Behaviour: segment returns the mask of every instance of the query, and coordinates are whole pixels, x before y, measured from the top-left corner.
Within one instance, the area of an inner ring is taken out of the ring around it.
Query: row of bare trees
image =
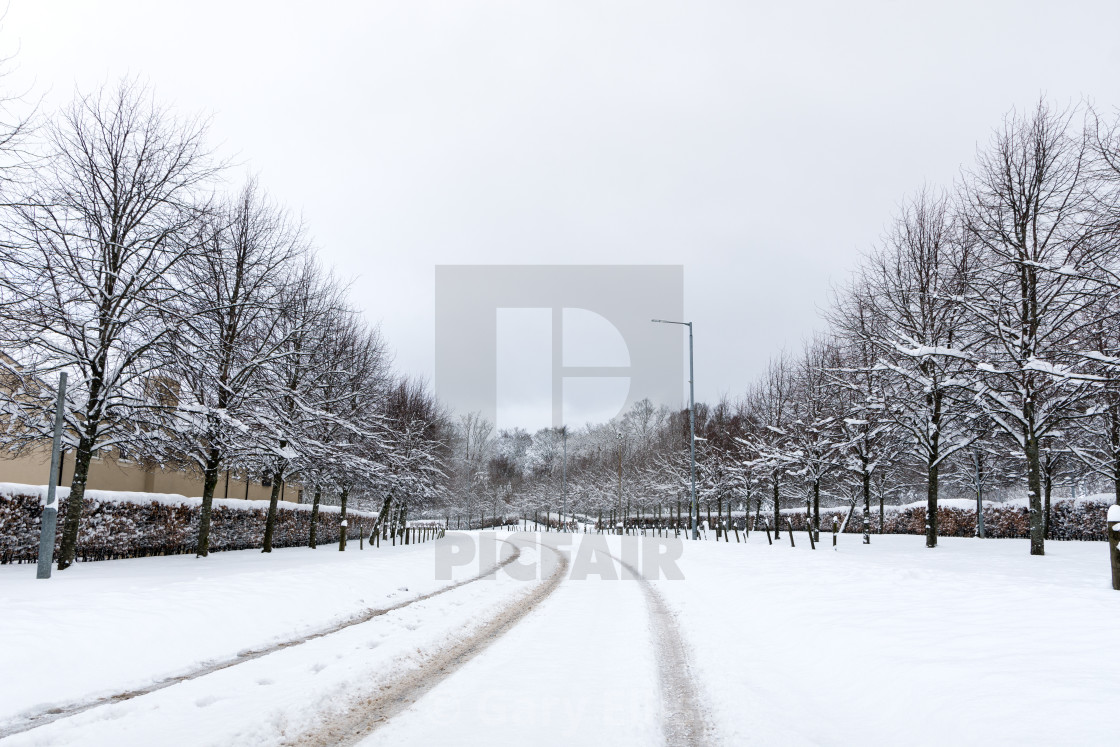
[[[64,443],[73,456],[74,470],[59,556],[60,569],[73,563],[90,463],[97,454],[110,453],[150,466],[193,470],[204,478],[197,555],[207,555],[212,500],[222,471],[271,481],[271,500],[263,544],[269,552],[280,492],[286,481],[297,480],[317,505],[323,495],[340,501],[344,514],[349,499],[384,502],[384,516],[392,500],[433,501],[441,488],[446,419],[425,386],[393,374],[385,339],[347,303],[345,288],[317,263],[305,228],[251,179],[233,195],[221,190],[228,168],[208,150],[205,120],[175,116],[137,82],[127,81],[78,98],[20,142],[35,157],[35,168],[7,183],[0,249],[0,345],[5,386],[0,387],[0,446],[10,452],[40,447],[50,439],[54,382],[62,371],[69,375]]]
[[[924,188],[905,202],[883,238],[835,295],[826,313],[828,331],[807,342],[799,354],[781,353],[740,398],[697,407],[701,501],[722,510],[769,507],[778,528],[780,507],[804,504],[819,522],[821,501],[862,504],[864,540],[870,542],[872,505],[899,502],[924,494],[928,514],[927,546],[937,546],[937,504],[943,492],[975,499],[1026,494],[1030,515],[1030,553],[1043,555],[1053,489],[1059,484],[1110,490],[1120,499],[1120,139],[1120,124],[1084,105],[1061,110],[1043,101],[1030,111],[1010,114],[951,189]],[[511,509],[568,507],[589,514],[615,510],[621,517],[672,505],[688,487],[688,416],[642,403],[614,422],[567,433],[566,492],[562,487],[552,432],[493,434],[490,461],[471,458],[469,473],[491,477],[493,495],[503,494]],[[622,486],[615,475],[621,453]]]

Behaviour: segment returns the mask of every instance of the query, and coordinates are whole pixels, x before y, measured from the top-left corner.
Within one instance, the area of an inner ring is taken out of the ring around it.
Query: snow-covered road
[[[0,732],[27,727],[27,716],[147,686],[255,650],[278,650],[120,702],[104,704],[1,739],[2,745],[109,744],[522,744],[872,744],[1111,744],[1120,672],[1115,656],[1120,596],[1109,588],[1104,543],[1050,543],[1046,558],[1029,557],[1025,541],[949,539],[929,552],[920,537],[875,537],[870,547],[844,536],[838,553],[827,545],[811,551],[802,532],[795,549],[754,534],[747,543],[686,542],[680,564],[685,580],[612,581],[556,565],[553,551],[520,538],[520,562],[542,566],[535,580],[517,581],[504,571],[474,582],[479,565],[455,567],[452,581],[435,581],[433,544],[356,552],[281,550],[266,558],[254,552],[221,554],[204,561],[181,557],[80,564],[48,583],[35,582],[31,566],[0,567]],[[545,534],[544,544],[575,543],[565,550],[578,566],[581,536]],[[618,537],[608,539],[611,556],[623,555]],[[276,645],[324,632],[296,645]]]
[[[276,739],[310,730],[325,715],[348,704],[356,690],[370,691],[421,665],[445,644],[526,592],[525,586],[500,572],[472,582],[495,566],[500,552],[508,560],[511,548],[504,543],[494,549],[495,562],[455,569],[452,580],[435,581],[431,544],[341,555],[328,551],[281,550],[266,558],[255,552],[216,554],[214,563],[196,561],[191,573],[183,558],[162,558],[79,565],[80,573],[63,577],[65,585],[86,581],[68,596],[44,593],[47,584],[18,578],[15,572],[30,567],[5,568],[3,602],[13,613],[0,621],[0,640],[22,643],[0,649],[0,668],[26,676],[0,678],[0,734],[13,734],[4,743],[202,744],[275,743]]]
[[[659,594],[633,571],[624,582],[620,566],[613,582],[599,577],[579,578],[580,567],[524,623],[421,700],[360,744],[364,746],[415,744],[491,745],[516,743],[529,737],[534,745],[608,744],[613,745],[706,744],[706,724],[680,635]],[[579,558],[578,543],[586,537],[546,534],[540,536],[546,546],[577,545],[563,548]],[[591,538],[607,541],[607,550],[615,559],[622,557],[618,538]]]

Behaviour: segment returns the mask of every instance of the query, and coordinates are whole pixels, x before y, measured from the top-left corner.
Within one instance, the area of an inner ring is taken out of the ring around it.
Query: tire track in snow
[[[558,557],[557,565],[548,578],[528,595],[503,608],[498,614],[466,638],[433,656],[430,661],[391,684],[383,686],[379,692],[359,700],[347,711],[328,716],[319,728],[285,744],[293,744],[302,747],[330,747],[336,745],[355,745],[414,703],[486,649],[509,630],[555,590],[567,575],[569,561],[563,553],[541,541],[536,546],[552,550]]]
[[[332,625],[301,636],[258,649],[243,651],[232,657],[184,673],[159,680],[149,685],[87,700],[18,715],[14,721],[0,728],[0,740],[21,733],[100,707],[122,702],[158,691],[183,682],[192,680],[257,659],[282,650],[333,634],[350,627],[361,624],[416,603],[430,599],[491,576],[520,557],[521,548],[506,540],[500,540],[514,549],[511,555],[483,573],[388,607],[371,608]]]
[[[658,678],[662,707],[662,727],[666,744],[670,747],[700,747],[711,742],[708,727],[709,719],[703,707],[698,689],[692,676],[686,647],[675,619],[661,596],[649,581],[629,564],[615,558],[639,583],[643,592],[650,620],[658,670]]]

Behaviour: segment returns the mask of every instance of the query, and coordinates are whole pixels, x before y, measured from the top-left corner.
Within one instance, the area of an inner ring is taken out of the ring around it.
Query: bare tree
[[[385,401],[384,418],[386,450],[381,457],[387,473],[389,497],[394,497],[398,506],[408,515],[409,510],[420,511],[434,506],[435,501],[443,495],[441,487],[446,477],[446,464],[449,459],[450,440],[448,422],[440,405],[422,380],[402,377],[392,382]]]
[[[494,429],[492,424],[479,413],[472,412],[460,416],[456,430],[453,463],[455,478],[458,484],[458,501],[465,506],[469,516],[474,509],[477,486],[485,476],[486,469],[494,444]]]
[[[166,408],[175,397],[159,377],[169,331],[166,306],[177,292],[172,271],[183,258],[198,249],[194,241],[204,188],[215,172],[204,145],[204,122],[178,119],[154,103],[149,91],[135,82],[127,81],[77,99],[46,131],[46,155],[27,197],[13,209],[13,240],[0,248],[0,284],[7,299],[0,324],[6,348],[22,351],[22,367],[12,373],[31,392],[43,378],[64,370],[70,375],[66,444],[75,449],[75,467],[58,561],[61,570],[74,561],[90,459],[95,453],[114,447],[134,447],[157,432],[143,425],[150,411]],[[50,416],[41,398],[15,398],[24,432],[40,442],[48,438]]]
[[[341,289],[312,262],[304,264],[294,282],[285,289],[286,302],[278,317],[274,332],[281,342],[277,353],[261,371],[266,381],[255,404],[254,426],[249,437],[255,444],[262,467],[271,477],[271,493],[263,543],[263,552],[271,552],[278,502],[285,481],[307,455],[313,438],[313,427],[322,405],[317,399],[324,381],[335,367],[346,365],[345,361],[332,360],[326,355],[334,330],[331,322],[346,313],[341,297]]]
[[[326,334],[317,336],[318,350],[312,358],[315,386],[305,392],[304,407],[312,417],[306,419],[298,468],[303,487],[314,491],[309,545],[315,548],[319,504],[323,489],[338,493],[342,521],[346,521],[350,496],[364,499],[385,471],[384,455],[391,450],[391,436],[386,426],[386,407],[391,381],[387,347],[378,329],[365,326],[354,311],[343,311],[326,320]],[[346,531],[340,534],[340,550],[346,549]]]
[[[1102,296],[1096,305],[1093,322],[1081,337],[1079,354],[1085,361],[1079,370],[1092,387],[1091,396],[1086,398],[1062,435],[1063,446],[1089,471],[1107,480],[1114,493],[1115,500],[1120,504],[1120,312],[1120,298],[1113,292]],[[1044,512],[1049,527],[1049,492],[1044,484]],[[1047,473],[1043,456],[1044,483]]]
[[[819,337],[806,345],[802,355],[794,364],[794,376],[796,392],[794,398],[794,414],[789,429],[789,454],[796,473],[806,483],[813,531],[818,537],[820,529],[820,500],[823,481],[836,465],[835,442],[838,419],[842,416],[831,373],[840,367],[839,353],[833,341],[824,337]]]
[[[174,377],[182,386],[176,453],[197,466],[203,476],[203,491],[196,554],[201,558],[208,554],[211,508],[220,470],[237,460],[252,412],[247,408],[261,396],[262,368],[290,351],[279,327],[293,272],[298,269],[307,248],[300,228],[263,196],[254,179],[248,182],[236,199],[217,208],[199,225],[198,249],[175,267],[180,293],[176,310],[183,321],[175,330]]]
[[[925,471],[927,500],[926,547],[937,547],[937,517],[940,467],[943,461],[970,442],[975,412],[960,384],[969,362],[965,356],[971,345],[966,332],[967,309],[957,300],[964,293],[969,273],[973,271],[970,252],[952,218],[948,196],[923,190],[904,206],[884,245],[867,259],[863,271],[868,312],[878,318],[867,340],[874,348],[878,365],[885,370],[886,413],[906,435],[910,453]]]
[[[752,464],[753,471],[767,475],[772,493],[775,536],[780,536],[781,518],[781,491],[784,474],[791,468],[790,439],[790,428],[794,418],[795,381],[789,356],[784,352],[771,361],[764,377],[748,395],[749,416],[755,425],[753,432],[743,437],[747,447],[757,455]]]
[[[872,341],[883,337],[883,319],[877,315],[871,300],[871,289],[865,277],[859,277],[840,298],[830,320],[840,340],[838,360],[840,366],[832,372],[840,404],[841,417],[835,420],[837,431],[834,437],[838,462],[859,482],[863,505],[863,542],[870,544],[870,506],[873,478],[877,471],[889,468],[898,448],[894,424],[888,416],[886,401],[886,371],[879,365],[876,348]]]
[[[1087,141],[1075,123],[1076,111],[1056,111],[1042,102],[1029,115],[1008,117],[967,178],[962,192],[963,224],[977,250],[978,270],[969,274],[969,292],[964,295],[977,334],[975,387],[979,399],[996,424],[1017,442],[1025,459],[1030,516],[1030,554],[1044,555],[1044,529],[1040,451],[1043,439],[1057,430],[1087,392],[1088,385],[1067,375],[1076,362],[1072,356],[1087,305],[1091,303],[1096,289],[1093,274],[1103,248],[1090,231],[1092,204],[1087,159]]]

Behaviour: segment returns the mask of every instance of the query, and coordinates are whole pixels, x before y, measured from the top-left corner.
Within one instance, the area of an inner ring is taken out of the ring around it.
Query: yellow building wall
[[[195,497],[201,496],[203,487],[201,475],[192,471],[167,469],[146,470],[133,462],[122,462],[110,457],[96,457],[91,461],[86,489],[131,492],[166,493]],[[5,455],[0,457],[0,482],[45,485],[49,480],[50,454],[49,449],[39,449],[15,458]],[[245,480],[231,473],[227,485],[226,472],[221,472],[215,491],[215,498],[270,500],[272,487],[263,487],[259,481],[250,482],[247,495]],[[73,478],[74,465],[72,453],[67,453],[59,486],[69,487]],[[300,485],[289,483],[284,486],[282,500],[298,502],[300,494]]]

